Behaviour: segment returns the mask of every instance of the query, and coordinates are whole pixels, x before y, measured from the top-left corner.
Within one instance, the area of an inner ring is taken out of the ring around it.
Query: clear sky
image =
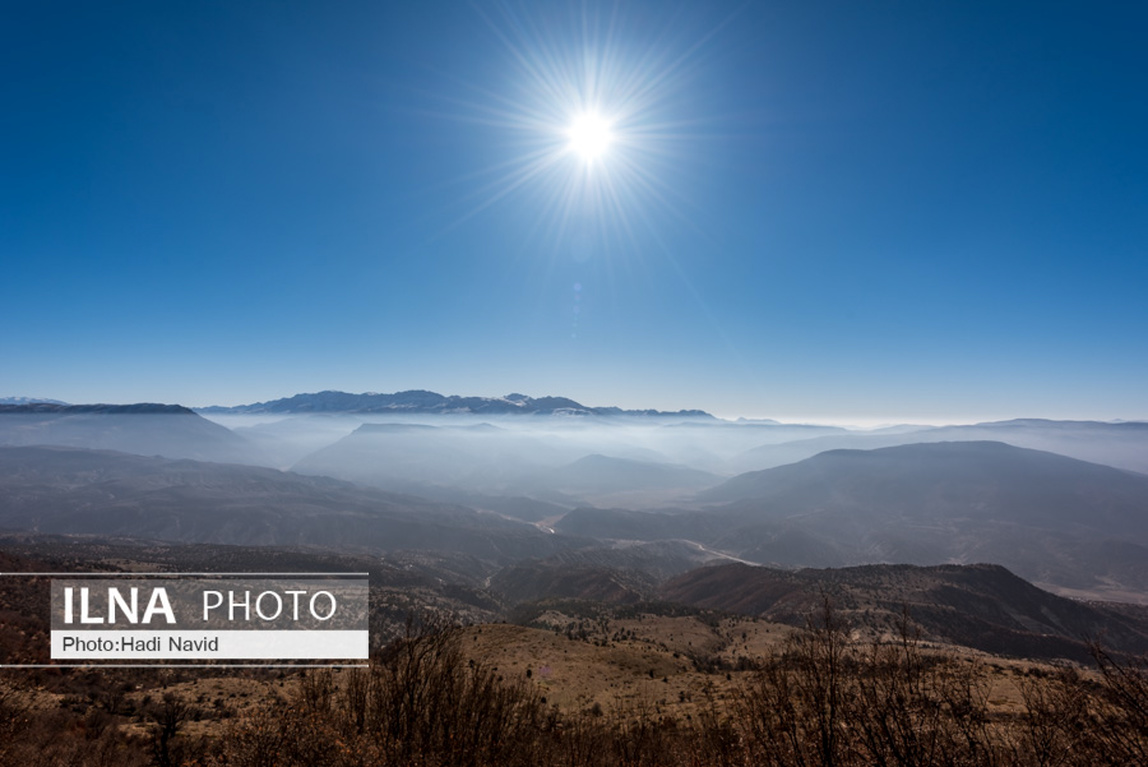
[[[1148,9],[1145,3],[695,2],[327,2],[63,3],[8,3],[0,33],[0,394],[91,401],[235,404],[324,389],[568,396],[592,405],[706,409],[717,414],[854,421],[961,420],[1023,416],[1148,419]],[[606,134],[594,158],[572,148],[571,127],[582,119]]]

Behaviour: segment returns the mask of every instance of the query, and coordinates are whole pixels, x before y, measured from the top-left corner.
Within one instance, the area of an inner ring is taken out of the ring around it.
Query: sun
[[[683,26],[684,16],[659,29],[621,11],[617,0],[580,0],[574,3],[532,4],[499,1],[473,5],[497,41],[506,71],[487,84],[470,83],[463,98],[445,90],[442,97],[451,103],[444,115],[477,125],[491,139],[490,164],[458,179],[469,188],[461,200],[469,204],[451,227],[513,196],[528,202],[538,214],[530,220],[563,250],[568,232],[590,221],[600,241],[637,243],[645,234],[662,237],[661,219],[684,222],[689,215],[684,206],[694,187],[685,180],[694,167],[690,146],[708,134],[715,119],[694,108],[707,100],[691,97],[707,68],[705,51],[733,15],[713,25],[704,13]],[[693,30],[710,28],[698,37]]]
[[[586,112],[576,116],[566,130],[569,141],[567,146],[568,150],[574,153],[587,162],[592,162],[605,154],[615,139],[612,122],[596,112]]]

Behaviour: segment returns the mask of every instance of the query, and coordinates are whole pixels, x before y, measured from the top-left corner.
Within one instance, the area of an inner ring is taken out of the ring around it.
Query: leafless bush
[[[148,716],[153,720],[152,741],[152,751],[154,763],[158,767],[173,767],[183,762],[187,744],[177,744],[175,741],[181,727],[192,716],[192,709],[183,699],[171,692],[166,692],[160,702],[149,707]]]
[[[310,672],[302,679],[295,702],[273,715],[261,715],[236,726],[220,747],[219,762],[246,767],[319,764],[332,765],[400,764],[405,765],[537,765],[539,734],[545,730],[548,712],[530,688],[505,682],[493,670],[464,658],[459,646],[457,630],[442,630],[394,642],[369,670],[351,670],[337,686],[329,670]]]
[[[8,757],[12,755],[19,741],[29,726],[31,718],[27,705],[21,702],[16,692],[8,687],[0,687],[0,764],[7,763]]]
[[[820,609],[810,620],[808,629],[790,637],[783,652],[771,659],[742,690],[737,701],[738,722],[756,764],[803,767],[810,765],[940,765],[993,765],[1002,763],[1003,752],[989,727],[987,690],[982,669],[952,657],[925,656],[907,612],[901,617],[897,642],[860,645],[850,641],[849,632],[825,596]]]
[[[1130,661],[1119,661],[1094,642],[1091,649],[1101,676],[1101,686],[1088,710],[1090,715],[1086,725],[1092,734],[1085,745],[1093,764],[1148,764],[1148,664],[1143,658]]]
[[[807,629],[790,637],[783,652],[766,663],[742,690],[737,701],[738,718],[751,752],[764,764],[801,767],[812,764],[829,765],[846,764],[850,744],[843,738],[845,709],[851,694],[847,666],[850,662],[847,633],[827,598],[823,598],[821,611],[810,619]]]
[[[81,696],[57,709],[32,712],[25,694],[0,691],[0,765],[195,765],[199,767],[371,767],[393,765],[420,767],[554,765],[564,767],[728,767],[813,766],[1060,767],[1148,764],[1148,674],[1144,665],[1094,649],[1097,673],[1068,669],[1028,674],[1015,681],[1025,704],[1023,712],[989,714],[988,693],[992,670],[963,656],[925,649],[906,612],[892,641],[857,641],[826,599],[804,632],[797,632],[725,701],[710,687],[690,713],[670,712],[652,699],[564,714],[542,702],[530,680],[507,681],[492,668],[465,655],[460,630],[441,628],[394,642],[366,670],[306,672],[288,694],[226,725],[219,721],[209,744],[187,734],[184,724],[195,712],[171,692],[140,707],[150,735],[143,735],[101,697]]]
[[[1093,737],[1089,713],[1090,697],[1085,683],[1076,669],[1066,668],[1053,675],[1030,676],[1018,683],[1026,708],[1016,735],[1018,761],[1024,760],[1033,767],[1065,767],[1078,764],[1089,739]]]

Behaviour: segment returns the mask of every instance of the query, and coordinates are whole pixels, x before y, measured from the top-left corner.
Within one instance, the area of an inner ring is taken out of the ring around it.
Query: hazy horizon
[[[784,423],[835,426],[859,430],[871,430],[899,426],[951,426],[1028,419],[1068,421],[1091,421],[1107,423],[1148,422],[1148,418],[1112,417],[1099,417],[1084,415],[1051,416],[1044,413],[1024,412],[1008,414],[954,415],[935,415],[875,416],[868,418],[845,414],[839,416],[803,413],[751,413],[731,412],[690,405],[659,407],[637,401],[626,403],[615,401],[586,401],[562,392],[531,393],[518,391],[495,395],[482,393],[439,391],[443,395],[475,396],[496,399],[518,392],[532,397],[547,396],[568,397],[588,407],[617,407],[627,410],[642,410],[653,409],[671,413],[683,410],[701,410],[725,422],[768,420]],[[184,406],[195,410],[213,407],[233,407],[277,400],[301,394],[314,394],[319,392],[296,392],[280,397],[261,397],[240,401],[187,403],[150,398],[127,400],[120,398],[95,398],[68,400],[55,396],[45,397],[22,394],[0,393],[0,401],[7,399],[24,399],[36,401],[61,401],[73,405],[107,404],[116,405],[147,403]],[[265,421],[298,416],[294,413],[266,413],[244,417]],[[348,413],[352,415],[386,418],[387,413]],[[375,394],[381,392],[346,392],[353,394]],[[217,420],[214,414],[204,414],[211,420]],[[421,417],[433,419],[441,416],[425,415]],[[227,414],[224,418],[236,418],[241,416]],[[431,391],[424,386],[413,389]],[[329,388],[320,391],[344,391]]]

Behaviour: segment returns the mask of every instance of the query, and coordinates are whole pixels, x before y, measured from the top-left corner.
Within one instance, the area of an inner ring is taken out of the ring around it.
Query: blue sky
[[[324,389],[569,396],[593,405],[706,409],[719,414],[866,422],[1013,417],[1148,419],[1148,99],[1143,98],[1148,10],[1139,2],[1093,8],[1063,3],[470,3],[27,3],[8,9],[0,35],[0,258],[0,394],[89,401],[235,404]],[[568,150],[565,129],[579,111],[592,106],[613,122],[614,143],[590,163]]]

